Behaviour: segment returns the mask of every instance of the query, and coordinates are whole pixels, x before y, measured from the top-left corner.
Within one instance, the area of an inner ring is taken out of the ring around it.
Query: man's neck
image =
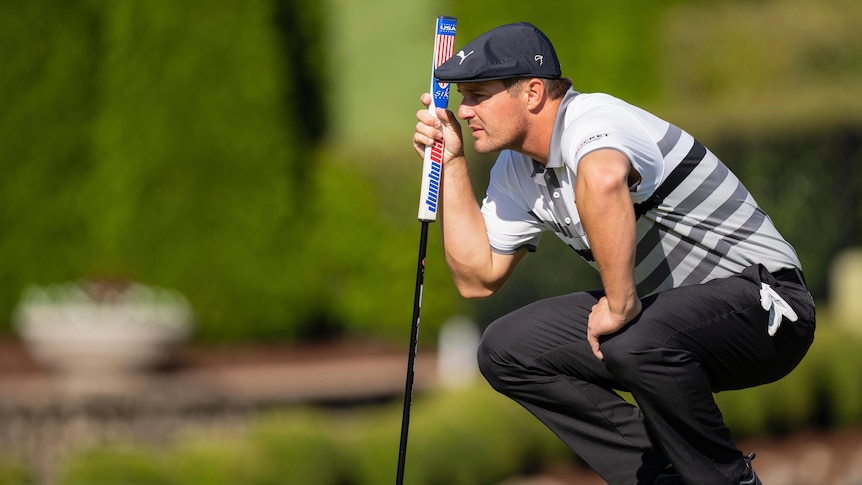
[[[517,151],[545,165],[548,160],[551,140],[556,120],[557,115],[562,99],[562,98],[552,100],[548,100],[542,108],[531,121],[531,126],[528,127],[527,134],[521,149]]]

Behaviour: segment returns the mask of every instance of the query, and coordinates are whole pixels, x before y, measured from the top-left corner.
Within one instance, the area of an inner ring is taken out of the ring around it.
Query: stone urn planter
[[[187,300],[176,291],[150,287],[137,283],[102,281],[83,281],[46,287],[30,286],[24,293],[13,314],[15,329],[33,358],[44,367],[64,377],[87,380],[95,378],[122,378],[131,374],[139,374],[169,363],[179,345],[189,336],[193,320],[193,312]]]

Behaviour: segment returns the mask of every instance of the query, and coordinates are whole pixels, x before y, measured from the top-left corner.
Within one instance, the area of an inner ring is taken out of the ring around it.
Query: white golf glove
[[[776,333],[784,317],[788,319],[792,322],[796,322],[798,318],[797,314],[783,298],[769,285],[765,283],[761,283],[761,288],[760,292],[762,308],[769,312],[768,334],[772,337]]]

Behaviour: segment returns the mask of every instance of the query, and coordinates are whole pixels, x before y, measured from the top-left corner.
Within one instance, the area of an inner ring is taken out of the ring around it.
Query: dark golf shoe
[[[671,467],[659,473],[649,485],[684,485],[684,483],[674,469]],[[740,485],[763,485],[761,481],[755,473],[751,463],[755,456],[754,453],[750,453],[744,457],[746,470],[739,484]]]
[[[755,472],[750,462],[755,458],[755,453],[750,453],[744,457],[744,459],[746,466],[746,471],[741,481],[740,480],[740,485],[762,485],[762,483]]]

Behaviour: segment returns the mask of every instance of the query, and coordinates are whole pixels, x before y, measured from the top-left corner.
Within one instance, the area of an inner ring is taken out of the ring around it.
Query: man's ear
[[[527,108],[531,111],[539,111],[543,106],[546,100],[546,93],[544,84],[542,80],[538,78],[530,78],[525,84],[524,93],[527,98]]]

